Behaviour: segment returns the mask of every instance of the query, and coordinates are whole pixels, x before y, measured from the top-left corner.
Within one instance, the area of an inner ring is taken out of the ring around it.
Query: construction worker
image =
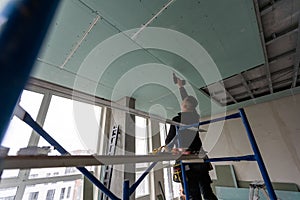
[[[210,177],[209,172],[212,168],[211,163],[190,163],[185,165],[185,172],[188,186],[189,198],[191,200],[202,200],[201,193],[205,200],[217,200],[217,198],[214,194],[212,190],[211,185],[212,181]],[[199,122],[200,117],[196,110],[198,102],[193,96],[189,96],[186,91],[184,87],[184,81],[173,75],[174,81],[177,85],[179,89],[182,99],[181,108],[181,112],[171,120],[187,125],[194,124]],[[176,126],[172,125],[171,126],[165,141],[166,145],[170,148],[170,144],[176,146],[174,140],[179,140],[180,146],[177,146],[177,148],[182,148],[189,152],[198,154],[202,146],[202,143],[197,130],[190,130],[188,129],[181,131],[176,136]],[[182,187],[184,187],[182,182],[181,180]],[[181,176],[180,179],[182,180]]]

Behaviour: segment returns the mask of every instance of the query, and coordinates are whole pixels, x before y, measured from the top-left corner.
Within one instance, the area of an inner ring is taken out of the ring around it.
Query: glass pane
[[[147,130],[146,119],[141,117],[136,116],[135,119],[136,127],[135,132],[136,136],[135,143],[135,154],[138,155],[144,155],[148,154],[148,143]],[[144,167],[144,168],[148,166],[150,164],[146,163],[136,163],[136,168],[140,168]]]
[[[63,181],[51,183],[38,184],[34,185],[30,185],[26,186],[22,200],[33,200],[37,199],[42,200],[61,199],[63,193],[64,199],[75,200],[81,200],[82,198],[82,190],[83,182],[82,178],[77,180],[71,181]]]
[[[92,153],[96,152],[97,141],[99,129],[99,125],[101,109],[100,107],[60,97],[54,96],[53,95],[50,105],[46,118],[44,125],[44,129],[65,149],[72,154],[83,154]],[[42,138],[41,139],[38,146],[46,146],[50,144]]]
[[[136,189],[136,198],[139,197],[151,194],[149,192],[149,176],[146,176]],[[145,172],[136,172],[136,177],[138,178]]]
[[[79,174],[82,172],[78,171],[75,167],[59,167],[57,168],[46,168],[32,169],[30,170],[29,179],[43,178],[48,177],[55,177],[69,175]],[[85,167],[89,170],[93,171],[93,167]]]
[[[56,96],[53,96],[51,100],[45,121],[44,128],[50,136],[54,138],[61,146],[73,155],[84,155],[96,152],[97,140],[98,136],[101,111],[101,107],[96,106]],[[30,172],[29,178],[38,178],[58,176],[69,174],[76,174],[81,173],[76,168],[70,167],[65,168],[54,168],[32,169]],[[45,139],[41,138],[39,142],[38,146],[48,146],[50,145]],[[48,154],[51,155],[61,155],[58,151],[54,150]],[[93,171],[94,167],[88,167],[88,170]]]
[[[32,132],[32,128],[25,123],[21,121],[21,120],[14,116],[11,121],[5,135],[1,144],[3,146],[8,147],[10,148],[9,153],[9,155],[16,155],[17,151],[21,148],[28,146],[28,142]],[[30,114],[33,119],[36,119],[42,100],[43,96],[43,94],[41,94],[29,91],[24,90],[21,96],[20,105]]]
[[[65,195],[65,189],[67,188],[63,187],[65,188],[61,188],[60,197],[59,199],[61,200],[64,199]]]
[[[16,193],[17,189],[17,187],[13,187],[11,188],[4,188],[0,189],[0,200],[14,200],[15,198]]]
[[[164,180],[164,184],[166,199],[172,199],[179,196],[179,192],[180,184],[177,183],[172,181],[172,168],[164,168],[163,171]],[[168,132],[170,128],[170,124],[166,124],[160,123],[160,135],[161,145],[165,145],[165,140]],[[173,163],[174,165],[174,161],[163,161],[163,164],[167,166],[172,166]]]
[[[135,119],[136,127],[135,131],[136,136],[135,145],[136,151],[136,155],[144,155],[148,154],[148,136],[146,119],[141,117],[136,116]],[[144,196],[149,194],[149,176],[146,176],[144,179],[137,188],[136,191],[136,197],[139,197]],[[136,176],[136,181],[143,174],[145,170],[149,165],[149,163],[136,163],[136,171],[137,169]]]
[[[10,148],[8,154],[9,155],[16,155],[18,150],[27,146],[32,132],[32,128],[28,125],[16,117],[14,116],[11,121],[1,144],[3,146]],[[20,105],[30,114],[33,119],[36,119],[37,116],[40,108],[43,97],[43,94],[38,93],[25,90],[24,90],[21,96]],[[19,170],[4,170],[2,176],[2,178],[14,177],[18,175]]]

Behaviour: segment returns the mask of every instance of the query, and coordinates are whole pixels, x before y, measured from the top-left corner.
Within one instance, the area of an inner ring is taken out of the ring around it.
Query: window
[[[77,169],[74,167],[66,167],[65,170],[65,174],[69,174],[76,173]]]
[[[32,174],[31,173],[30,178],[37,178],[38,176],[38,174]]]
[[[39,192],[31,192],[29,195],[29,196],[28,200],[37,200],[38,198],[38,196]]]
[[[136,126],[135,135],[136,133],[135,146],[135,150],[137,155],[144,155],[148,154],[149,149],[148,146],[148,141],[147,120],[144,118],[136,116],[135,118]],[[136,198],[139,197],[147,195],[150,193],[149,188],[149,176],[146,176],[139,186],[138,187],[135,192]],[[142,175],[149,165],[149,163],[136,163],[136,181]]]
[[[65,193],[65,188],[61,188],[60,199],[60,200],[64,199]]]
[[[18,187],[14,187],[10,188],[1,188],[0,191],[0,200],[14,200],[16,194],[17,188]]]
[[[53,189],[49,190],[47,192],[46,200],[53,200],[54,198],[55,190]]]
[[[91,153],[96,152],[97,140],[99,129],[100,118],[101,108],[97,106],[68,99],[56,96],[53,96],[51,100],[50,106],[48,111],[44,125],[44,129],[63,147],[70,153],[80,150],[76,154],[83,154],[80,151],[84,150],[85,152],[90,151]],[[41,139],[38,146],[45,146],[49,145],[48,142],[43,139]]]
[[[47,114],[43,127],[47,132],[52,137],[65,149],[69,152],[74,155],[92,154],[92,153],[96,152],[97,141],[100,121],[101,107],[64,98],[63,97],[53,96],[51,99],[50,105]],[[32,169],[30,174],[34,173],[43,174],[43,175],[38,177],[45,177],[47,172],[59,171],[59,173],[53,173],[52,176],[59,176],[65,174],[66,168],[45,168],[41,169]],[[38,146],[49,146],[49,143],[45,139],[41,138],[39,142]],[[74,168],[67,171],[73,174],[79,174],[80,172]],[[56,151],[52,151],[49,155],[60,155],[60,153]],[[88,170],[92,170],[92,168]]]
[[[163,169],[164,183],[166,198],[167,199],[174,199],[172,198],[177,197],[181,196],[179,194],[180,183],[176,183],[172,181],[172,172],[173,174],[172,168],[168,167]],[[170,128],[170,124],[166,124],[160,123],[160,135],[161,145],[164,145],[167,134]],[[164,161],[163,164],[170,166],[170,165],[174,164],[174,161]]]
[[[14,200],[15,198],[15,196],[8,196],[10,197],[6,197],[0,198],[0,200]]]
[[[27,146],[32,132],[32,128],[16,117],[14,116],[11,121],[9,125],[5,135],[2,141],[1,145],[10,148],[8,154],[9,155],[16,155],[19,149]],[[43,95],[38,93],[25,90],[24,90],[21,96],[19,104],[30,114],[33,119],[36,119],[39,110],[43,97]],[[4,170],[2,176],[2,178],[6,178],[15,177],[18,175],[19,170]]]
[[[98,130],[100,125],[101,107],[75,101],[65,98],[54,96],[43,89],[43,91],[46,95],[36,92],[24,90],[20,99],[20,105],[36,120],[39,113],[39,120],[44,121],[43,117],[45,117],[44,128],[50,135],[72,154],[93,154],[97,144]],[[82,200],[82,192],[83,182],[80,175],[76,175],[80,173],[76,168],[72,167],[68,168],[61,167],[59,168],[47,168],[27,170],[22,177],[22,181],[20,181],[19,170],[4,170],[2,176],[0,192],[0,200],[11,200],[15,199],[17,192],[24,200],[39,199],[47,200],[54,199],[71,199]],[[39,141],[38,135],[34,134],[32,128],[16,117],[12,117],[11,122],[1,143],[2,146],[10,148],[8,155],[16,155],[19,149],[27,147],[30,141],[30,145],[45,146],[50,146],[42,137]],[[16,187],[4,188],[6,183],[15,183]],[[90,112],[85,114],[85,110],[92,111],[93,117],[89,116]],[[87,125],[86,132],[81,131],[85,128],[81,125]],[[17,190],[17,187],[25,187],[25,190]],[[72,112],[77,109],[82,110],[80,113]],[[67,175],[75,175],[70,177],[66,177],[69,181],[64,180]],[[49,109],[46,111],[47,106],[50,100]],[[54,152],[53,155],[59,154],[58,152]],[[92,171],[92,166],[87,170]],[[90,141],[87,139],[94,138]],[[89,123],[93,121],[92,125]]]
[[[71,186],[69,186],[67,192],[67,197],[65,198],[70,198],[71,190]]]

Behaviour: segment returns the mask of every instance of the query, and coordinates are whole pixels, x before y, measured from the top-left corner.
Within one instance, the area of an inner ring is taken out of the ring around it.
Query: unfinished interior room
[[[0,111],[0,200],[216,200],[300,200],[300,22],[300,0],[42,0],[0,0]]]

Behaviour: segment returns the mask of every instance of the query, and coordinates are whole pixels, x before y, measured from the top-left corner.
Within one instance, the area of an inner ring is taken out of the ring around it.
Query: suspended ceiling
[[[187,88],[189,93],[197,96],[200,103],[199,108],[203,116],[217,113],[294,94],[299,92],[299,21],[300,1],[296,0],[232,0],[228,1],[208,0],[170,0],[128,0],[124,1],[110,0],[64,0],[61,4],[36,63],[32,77],[113,101],[116,101],[127,95],[136,99],[136,109],[170,118],[180,110],[180,97],[172,77],[173,72],[187,81]]]

